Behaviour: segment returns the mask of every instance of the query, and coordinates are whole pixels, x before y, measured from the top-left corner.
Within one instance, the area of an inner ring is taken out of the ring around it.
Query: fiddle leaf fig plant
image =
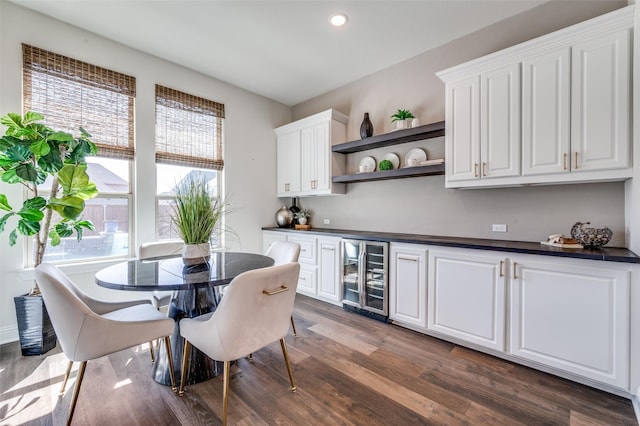
[[[0,180],[7,184],[20,184],[27,190],[21,206],[17,201],[11,204],[5,194],[0,193],[0,213],[5,212],[0,218],[0,234],[10,223],[9,245],[15,245],[19,234],[35,237],[34,266],[42,262],[49,237],[53,246],[59,245],[62,238],[70,237],[75,233],[79,242],[82,238],[84,229],[95,230],[91,221],[82,219],[81,215],[85,207],[85,201],[95,197],[98,193],[96,186],[90,179],[87,173],[86,155],[96,155],[97,150],[96,145],[89,139],[91,135],[81,128],[78,138],[66,132],[56,131],[41,123],[45,116],[34,112],[28,112],[23,115],[10,113],[0,117],[0,123],[6,127],[5,135],[0,138]],[[40,195],[38,187],[51,179],[51,187],[47,194]]]

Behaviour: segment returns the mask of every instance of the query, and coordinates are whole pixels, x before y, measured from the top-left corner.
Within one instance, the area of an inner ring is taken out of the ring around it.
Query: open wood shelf
[[[420,166],[403,168],[399,169],[373,172],[352,174],[337,176],[332,178],[333,183],[350,183],[372,181],[384,180],[422,176],[439,175],[443,175],[445,170],[445,164],[438,164],[436,165]]]
[[[399,130],[381,135],[374,136],[359,140],[351,141],[335,145],[331,148],[333,152],[346,154],[358,152],[366,150],[384,147],[420,140],[444,136],[445,132],[445,121],[438,122],[412,128]]]

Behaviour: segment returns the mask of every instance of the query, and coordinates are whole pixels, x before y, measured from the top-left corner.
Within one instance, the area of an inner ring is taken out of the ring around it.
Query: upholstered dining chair
[[[280,265],[293,262],[298,262],[301,247],[298,243],[286,241],[274,241],[268,248],[265,255],[274,259],[274,266]],[[297,332],[293,316],[291,316],[290,321],[294,335],[297,337]]]
[[[184,241],[177,239],[173,239],[171,240],[165,240],[142,243],[138,248],[137,257],[142,260],[176,255],[181,253],[184,247]],[[151,301],[156,309],[160,310],[169,305],[171,298],[171,292],[166,292],[154,291]]]
[[[298,262],[248,271],[235,277],[227,288],[226,292],[215,312],[197,317],[183,319],[179,322],[181,334],[185,339],[185,344],[179,395],[184,395],[184,387],[188,365],[189,354],[192,344],[213,359],[224,362],[223,383],[223,424],[226,425],[228,409],[230,368],[230,362],[246,356],[279,340],[281,345],[292,391],[296,391],[284,337],[288,333],[289,321],[293,308],[300,267]]]
[[[43,299],[64,354],[70,360],[61,390],[63,394],[74,361],[81,362],[67,419],[67,426],[71,423],[88,360],[92,360],[143,343],[164,337],[169,365],[173,365],[169,337],[174,331],[174,320],[165,316],[154,308],[148,300],[128,302],[105,302],[94,299],[82,292],[62,271],[52,264],[43,263],[35,269],[35,279],[42,293]],[[174,372],[171,368],[172,389],[176,391]]]

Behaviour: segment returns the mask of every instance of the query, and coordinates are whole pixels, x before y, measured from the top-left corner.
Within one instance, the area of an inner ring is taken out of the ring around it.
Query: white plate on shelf
[[[427,160],[427,154],[423,149],[419,148],[414,148],[408,152],[405,156],[404,161],[404,167],[414,167],[420,165],[421,162]],[[415,160],[415,164],[410,166],[411,160]]]
[[[431,165],[435,165],[444,163],[444,159],[432,159],[434,160],[429,160],[421,161],[419,164],[419,165],[424,166]]]
[[[398,156],[394,153],[387,153],[383,158],[383,160],[387,160],[391,162],[393,165],[393,169],[398,169],[400,164],[400,160]]]
[[[359,166],[367,166],[368,170],[368,172],[372,172],[376,170],[376,161],[373,157],[369,156],[362,158],[359,164]]]

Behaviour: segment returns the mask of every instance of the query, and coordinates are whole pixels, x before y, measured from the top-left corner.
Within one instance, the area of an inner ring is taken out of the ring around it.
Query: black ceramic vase
[[[361,124],[360,129],[360,135],[362,139],[373,136],[373,125],[369,118],[369,113],[364,113],[364,118]]]

